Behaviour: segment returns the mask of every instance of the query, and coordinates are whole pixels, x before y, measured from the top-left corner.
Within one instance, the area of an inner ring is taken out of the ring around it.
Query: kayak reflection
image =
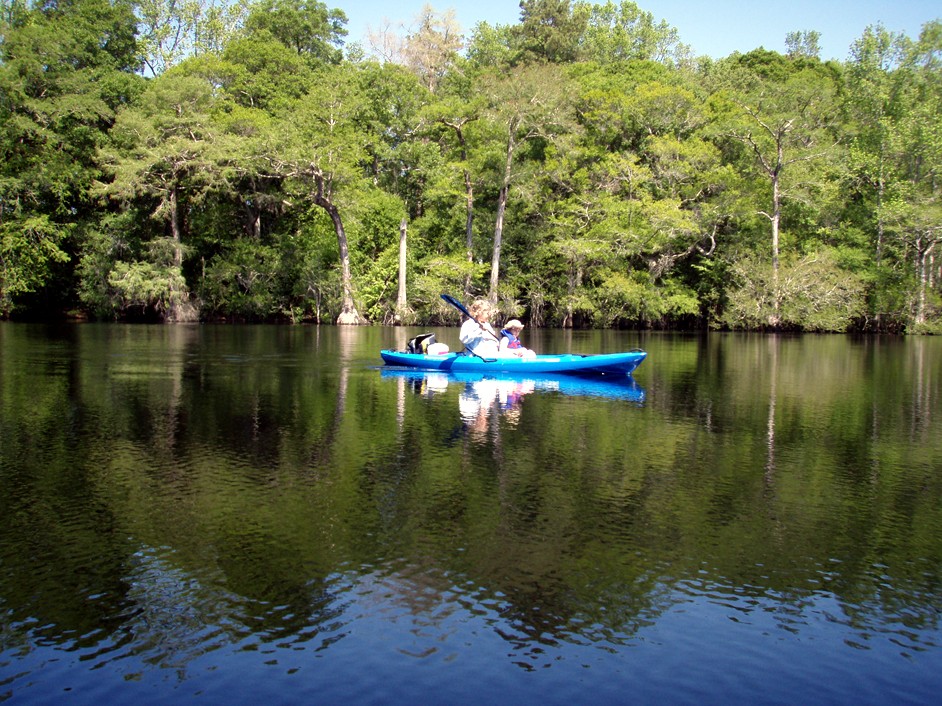
[[[524,377],[513,375],[474,373],[455,373],[386,367],[381,369],[381,377],[386,378],[405,379],[417,393],[432,395],[446,391],[450,385],[463,386],[462,397],[466,394],[474,394],[480,399],[488,398],[509,410],[518,404],[522,396],[532,392],[551,393],[573,396],[601,397],[626,401],[640,405],[645,401],[645,390],[629,375],[598,377],[586,377],[567,375],[537,375]],[[466,404],[470,410],[470,401]]]
[[[620,400],[639,406],[644,402],[644,389],[628,375],[610,376],[604,378],[563,375],[537,375],[525,376],[469,372],[457,373],[386,367],[381,370],[381,377],[398,379],[402,389],[410,389],[416,394],[430,398],[441,395],[452,397],[458,388],[458,404],[461,421],[471,440],[483,443],[490,437],[499,444],[500,428],[496,421],[500,419],[509,427],[515,427],[519,422],[523,398],[529,395],[542,393],[584,397],[596,397]],[[404,405],[400,403],[400,425],[404,417]]]

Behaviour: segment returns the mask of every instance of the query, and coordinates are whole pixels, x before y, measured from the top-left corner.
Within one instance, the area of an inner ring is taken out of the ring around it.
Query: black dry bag
[[[434,333],[424,333],[408,341],[407,346],[407,353],[423,354],[427,353],[428,346],[436,342]]]

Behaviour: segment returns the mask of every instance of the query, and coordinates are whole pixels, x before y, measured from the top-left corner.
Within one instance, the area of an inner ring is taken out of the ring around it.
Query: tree
[[[234,0],[137,0],[135,5],[138,18],[139,46],[145,69],[151,76],[157,76],[190,57],[221,53],[230,40],[236,36],[238,28],[244,23],[248,9],[248,4]]]
[[[661,65],[637,62],[616,70],[612,65],[579,71],[576,110],[585,133],[552,155],[543,170],[547,177],[549,192],[541,196],[542,210],[549,214],[546,265],[554,259],[567,266],[557,275],[567,287],[553,298],[562,304],[558,321],[563,325],[659,322],[698,314],[698,299],[691,288],[674,271],[681,262],[711,258],[716,247],[716,233],[729,216],[723,193],[731,176],[722,168],[720,150],[697,133],[706,120],[700,99]]]
[[[735,73],[741,87],[728,93],[734,110],[727,136],[742,143],[752,155],[759,174],[766,179],[770,190],[769,208],[759,211],[771,225],[770,244],[773,288],[777,286],[780,254],[780,238],[783,200],[787,198],[800,199],[803,191],[814,187],[814,177],[805,169],[828,154],[836,142],[828,128],[834,119],[834,103],[835,87],[832,79],[813,68],[795,70],[782,81],[766,78],[752,70]],[[768,323],[774,327],[777,323],[774,313]],[[767,65],[773,71],[780,70],[773,62]],[[747,65],[753,58],[747,56],[743,62]],[[766,67],[760,65],[759,70],[766,71]]]
[[[521,22],[514,28],[518,44],[519,57],[523,62],[536,61],[545,61],[553,63],[567,63],[578,59],[580,42],[586,27],[588,8],[580,2],[574,7],[570,5],[570,0],[520,0]]]
[[[786,35],[785,43],[787,56],[791,59],[804,58],[811,58],[815,59],[819,58],[820,52],[820,32],[814,31],[790,31]]]
[[[134,17],[129,4],[104,0],[77,0],[67,3],[48,3],[29,11],[22,4],[11,4],[5,14],[0,45],[0,316],[10,315],[18,298],[45,288],[62,264],[70,261],[79,227],[94,217],[89,190],[99,171],[96,152],[114,118],[116,107],[135,96],[140,87],[130,72],[135,66]]]
[[[429,5],[425,5],[416,20],[416,28],[406,36],[401,52],[402,59],[405,65],[419,77],[422,83],[430,92],[435,93],[447,72],[453,65],[463,45],[460,26],[456,19],[454,9],[439,14]]]
[[[509,74],[490,77],[484,87],[489,103],[489,119],[501,127],[504,137],[504,152],[499,174],[499,188],[495,224],[488,296],[493,301],[497,301],[504,219],[514,174],[514,161],[520,148],[532,142],[550,140],[573,126],[569,110],[567,82],[559,69],[550,65],[534,65],[514,68]]]
[[[125,289],[126,299],[136,305],[153,306],[169,321],[191,321],[197,316],[182,274],[185,250],[183,208],[187,201],[199,200],[215,188],[222,188],[213,147],[218,133],[210,115],[214,100],[211,84],[199,78],[168,71],[152,83],[138,105],[121,112],[114,129],[115,149],[105,152],[114,180],[100,186],[100,192],[126,205],[140,199],[152,203],[152,217],[166,226],[167,237],[157,237],[149,248],[145,262],[124,267],[124,275],[113,280],[113,286]],[[164,283],[154,286],[151,281],[155,278]]]
[[[733,263],[730,274],[736,282],[721,318],[723,324],[736,329],[763,329],[769,327],[826,332],[845,332],[863,309],[863,283],[861,278],[841,268],[833,251],[824,250],[799,257],[786,256],[778,272],[774,272],[766,260],[747,256]]]
[[[894,157],[891,153],[894,128],[905,110],[902,102],[906,95],[901,74],[893,75],[905,51],[904,37],[890,32],[880,25],[867,28],[851,47],[852,60],[848,65],[846,75],[848,103],[850,107],[853,127],[851,172],[856,187],[874,199],[873,215],[876,224],[874,251],[877,266],[882,261],[884,247],[884,225],[882,219],[882,208],[888,184],[892,177]]]
[[[938,128],[938,116],[942,110],[942,22],[934,21],[924,25],[918,41],[909,46],[901,67],[906,76],[907,109],[897,123],[898,167],[899,178],[891,188],[891,196],[885,210],[897,235],[913,253],[917,285],[913,321],[918,330],[927,323],[928,294],[932,286],[931,259],[936,246],[942,239],[942,137]]]
[[[913,304],[912,321],[917,331],[921,330],[927,324],[928,304],[928,295],[931,288],[931,275],[930,266],[932,256],[936,248],[942,241],[942,201],[936,193],[924,199],[920,199],[912,196],[891,200],[884,208],[888,228],[912,253],[916,268],[916,293]]]
[[[483,21],[474,28],[467,50],[468,59],[471,67],[478,69],[506,67],[514,60],[516,43],[515,34],[516,25],[491,25]]]
[[[847,103],[851,120],[846,128],[852,133],[849,185],[855,197],[856,216],[871,239],[873,292],[871,296],[878,322],[884,314],[895,285],[909,302],[906,317],[918,331],[926,327],[931,314],[932,266],[937,237],[932,222],[937,216],[942,143],[935,128],[937,112],[942,108],[942,83],[939,78],[939,48],[942,44],[942,24],[936,22],[925,25],[918,41],[888,31],[881,26],[869,27],[852,47],[852,59],[847,69]]]
[[[665,63],[684,60],[690,53],[689,47],[679,42],[679,32],[664,21],[656,22],[653,14],[642,10],[637,4],[628,0],[623,0],[618,4],[609,0],[603,4],[576,3],[580,10],[588,8],[588,19],[584,34],[582,53],[584,58],[602,65],[636,60],[655,61]]]
[[[244,26],[249,35],[264,29],[286,46],[315,63],[339,63],[342,58],[341,47],[347,32],[344,26],[347,21],[346,15],[340,9],[328,9],[325,4],[316,0],[261,0],[253,5]]]
[[[348,240],[343,221],[340,201],[344,190],[362,183],[365,157],[365,136],[360,128],[361,111],[364,107],[357,76],[350,66],[323,66],[311,91],[279,114],[280,144],[276,145],[271,157],[272,167],[276,173],[295,182],[302,188],[301,192],[329,216],[336,235],[341,273],[341,309],[336,322],[343,325],[356,325],[366,322],[356,309]]]
[[[464,191],[465,227],[465,255],[470,266],[474,262],[474,228],[475,182],[470,162],[470,151],[468,135],[468,128],[480,119],[482,107],[478,100],[470,100],[464,95],[447,96],[428,107],[427,118],[431,124],[443,128],[441,139],[443,151],[448,151],[450,147],[449,136],[454,138],[458,159],[453,164],[461,173]],[[471,296],[471,271],[469,270],[465,281],[463,290],[466,297]]]

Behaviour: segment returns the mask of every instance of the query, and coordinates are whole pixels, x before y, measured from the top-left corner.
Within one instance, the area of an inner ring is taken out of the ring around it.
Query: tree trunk
[[[772,178],[773,200],[773,209],[771,219],[772,241],[772,282],[773,308],[774,312],[769,323],[774,326],[778,325],[780,320],[779,313],[780,306],[779,287],[779,234],[781,214],[781,199],[779,185],[779,173],[777,169]]]
[[[367,322],[357,312],[354,302],[348,243],[339,210],[325,194],[325,186],[323,176],[316,177],[317,189],[314,199],[315,204],[323,208],[331,218],[337,238],[341,269],[341,287],[342,291],[341,310],[336,322],[339,325],[359,325]]]
[[[406,286],[407,280],[406,270],[407,262],[407,219],[403,218],[400,224],[399,266],[398,290],[396,310],[397,318],[401,317],[407,306]]]
[[[340,325],[358,325],[364,322],[356,309],[353,296],[352,276],[350,266],[350,262],[347,239],[339,212],[336,207],[331,206],[328,211],[334,224],[335,231],[337,235],[341,267],[341,281],[342,295],[341,310],[336,323]]]
[[[474,255],[473,248],[473,210],[474,200],[473,185],[470,172],[466,167],[463,171],[465,185],[466,207],[466,254],[468,263],[473,264]],[[467,164],[468,160],[467,146],[463,132],[463,126],[468,121],[460,120],[453,122],[441,120],[442,124],[454,130],[460,147],[462,163]],[[466,299],[471,297],[472,276],[469,271],[464,284],[464,294]]]
[[[474,202],[473,185],[469,169],[464,169],[465,194],[466,198],[466,250],[467,260],[469,264],[473,264],[474,255],[473,244],[473,208]],[[462,160],[466,165],[468,159],[466,146],[462,130],[460,128],[456,128],[457,135],[461,149]],[[469,273],[465,280],[464,293],[466,298],[471,298],[471,274]]]
[[[179,223],[178,206],[178,196],[177,189],[175,186],[170,188],[170,210],[171,232],[173,243],[173,259],[172,263],[175,268],[181,268],[183,259],[182,245],[182,241]]]
[[[932,247],[931,245],[927,248],[923,247],[923,243],[921,238],[916,238],[916,252],[919,283],[919,289],[914,323],[921,326],[925,323],[926,299],[926,295],[928,276],[927,260]]]
[[[773,281],[777,283],[777,279],[779,268],[779,234],[781,215],[781,203],[778,173],[773,178],[772,182],[773,192],[773,211],[771,220],[772,230],[772,255]]]
[[[178,281],[182,281],[183,250],[178,208],[178,192],[176,186],[170,188],[170,216],[171,234],[173,245],[171,276],[168,286],[169,296],[169,305],[165,321],[172,322],[185,322],[196,321],[198,314],[196,308],[189,303],[189,294],[185,286],[181,289],[178,285]]]
[[[512,135],[508,141],[504,174],[499,196],[495,226],[492,261],[489,289],[489,298],[492,303],[496,303],[499,274],[501,245],[505,211],[508,198],[514,147],[514,143]]]
[[[471,179],[470,172],[466,169],[464,173],[466,193],[466,250],[468,263],[473,264],[474,257],[473,244],[473,185]],[[466,298],[470,298],[471,294],[471,275],[470,271],[465,280],[464,292]]]
[[[577,291],[581,288],[582,278],[582,267],[576,265],[574,275],[569,278],[569,296],[566,303],[566,311],[562,323],[562,328],[572,328],[574,325],[574,313],[572,301],[575,296]]]

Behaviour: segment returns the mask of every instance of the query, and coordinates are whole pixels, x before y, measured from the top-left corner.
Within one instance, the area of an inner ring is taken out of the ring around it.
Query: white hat
[[[513,319],[505,324],[504,329],[518,329],[523,330],[524,326],[518,319]]]

